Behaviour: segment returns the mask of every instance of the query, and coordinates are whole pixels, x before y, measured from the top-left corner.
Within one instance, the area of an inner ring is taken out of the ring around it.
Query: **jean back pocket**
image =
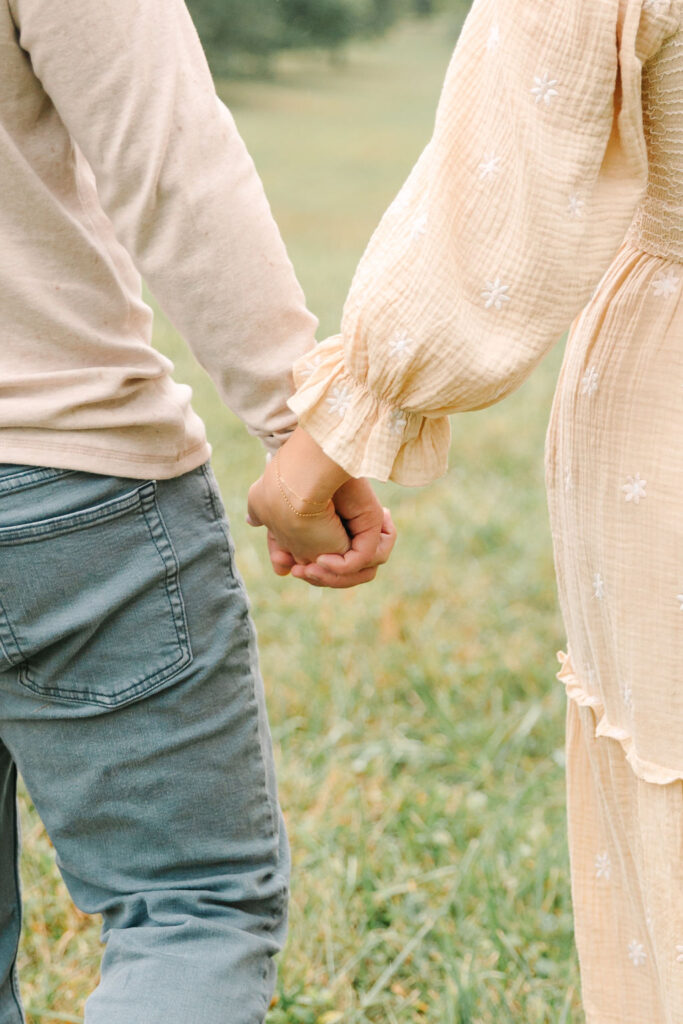
[[[158,506],[155,480],[142,481],[110,498],[93,502],[76,501],[81,486],[91,498],[112,481],[121,485],[123,478],[110,478],[78,473],[73,484],[73,499],[69,511],[45,518],[23,517],[22,521],[0,526],[0,663],[17,668],[19,682],[31,692],[59,701],[111,708],[130,702],[162,685],[191,662],[192,656],[179,580],[178,563]]]

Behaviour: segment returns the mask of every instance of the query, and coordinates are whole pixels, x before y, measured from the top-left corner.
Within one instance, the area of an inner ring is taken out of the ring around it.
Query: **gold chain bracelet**
[[[289,485],[284,483],[280,472],[279,457],[279,450],[275,457],[275,464],[278,487],[285,502],[288,506],[298,517],[305,518],[310,518],[318,516],[324,513],[330,501],[318,502],[311,499],[305,499],[298,495]],[[301,502],[321,506],[318,511],[312,512],[301,512],[295,507],[286,494],[285,487],[289,490],[294,497]]]

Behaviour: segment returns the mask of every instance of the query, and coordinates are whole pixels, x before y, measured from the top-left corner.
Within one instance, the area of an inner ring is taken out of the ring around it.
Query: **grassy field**
[[[426,489],[378,488],[392,509],[401,535],[393,560],[375,584],[357,591],[332,594],[273,576],[267,564],[263,535],[244,524],[246,490],[263,465],[260,447],[219,402],[210,382],[161,315],[157,317],[156,344],[175,361],[177,378],[190,383],[214,447],[213,462],[236,537],[239,563],[252,597],[279,769],[280,789],[294,854],[291,931],[268,1024],[564,1024],[582,1021],[573,941],[564,816],[563,731],[564,699],[554,654],[564,640],[557,608],[543,486],[542,441],[561,353],[556,349],[522,389],[499,407],[455,419],[450,473]],[[336,329],[346,289],[367,238],[429,136],[439,88],[458,28],[447,20],[405,25],[383,43],[352,50],[344,64],[290,56],[272,81],[220,84],[262,176],[312,309],[321,317],[321,338]],[[97,979],[99,924],[74,911],[53,865],[52,849],[27,798],[23,794],[25,929],[20,965],[30,1024],[82,1020],[82,1002]]]

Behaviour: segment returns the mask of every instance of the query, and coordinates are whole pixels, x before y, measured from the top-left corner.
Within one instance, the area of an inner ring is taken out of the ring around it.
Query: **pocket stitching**
[[[212,471],[207,464],[202,464],[201,468],[207,489],[210,503],[214,517],[220,529],[225,543],[224,551],[227,555],[228,570],[231,578],[236,579],[237,575],[234,563],[234,551],[229,532],[226,528],[227,514],[222,510],[218,500],[216,490],[218,486],[213,475]]]
[[[100,522],[123,514],[137,505],[142,506],[145,496],[156,491],[156,481],[152,480],[121,496],[82,510],[30,523],[0,527],[0,547],[42,539],[46,536],[60,536],[78,529],[85,528]]]
[[[13,666],[24,659],[24,656],[13,628],[5,610],[3,603],[0,600],[0,647],[8,663]],[[6,639],[2,634],[5,628],[9,634],[11,641],[12,652],[11,654],[7,644]]]
[[[16,472],[0,475],[0,491],[7,492],[17,492],[28,487],[55,480],[79,472],[72,469],[64,469],[53,467],[46,467],[33,466],[26,468],[19,468]],[[18,481],[18,485],[7,487],[3,486],[6,481],[10,483]]]
[[[166,570],[165,583],[165,589],[179,645],[186,648],[190,656],[192,656],[189,634],[184,604],[180,588],[179,571],[179,562],[168,531],[159,507],[156,490],[156,480],[154,488],[146,494],[140,503],[150,535],[153,541]],[[167,544],[169,558],[165,557],[154,534],[153,528],[148,513],[153,508],[161,535],[161,539]],[[178,628],[179,619],[182,623],[182,635]]]

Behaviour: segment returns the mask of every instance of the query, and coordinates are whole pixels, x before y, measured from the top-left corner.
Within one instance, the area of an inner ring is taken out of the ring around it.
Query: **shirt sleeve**
[[[418,485],[445,473],[450,435],[447,414],[488,407],[518,387],[582,309],[622,242],[647,180],[647,157],[642,124],[641,67],[681,22],[681,0],[474,0],[447,72],[431,139],[398,196],[380,222],[357,269],[343,312],[341,334],[327,340],[294,367],[297,392],[289,402],[302,424],[330,456],[350,473]]]
[[[296,418],[286,403],[293,390],[292,363],[314,345],[317,321],[308,310],[255,169],[229,111],[218,98],[199,39],[182,0],[9,0],[22,48],[28,52],[35,73],[69,133],[94,171],[99,199],[117,234],[160,304],[213,379],[222,398],[273,451],[296,425]]]

